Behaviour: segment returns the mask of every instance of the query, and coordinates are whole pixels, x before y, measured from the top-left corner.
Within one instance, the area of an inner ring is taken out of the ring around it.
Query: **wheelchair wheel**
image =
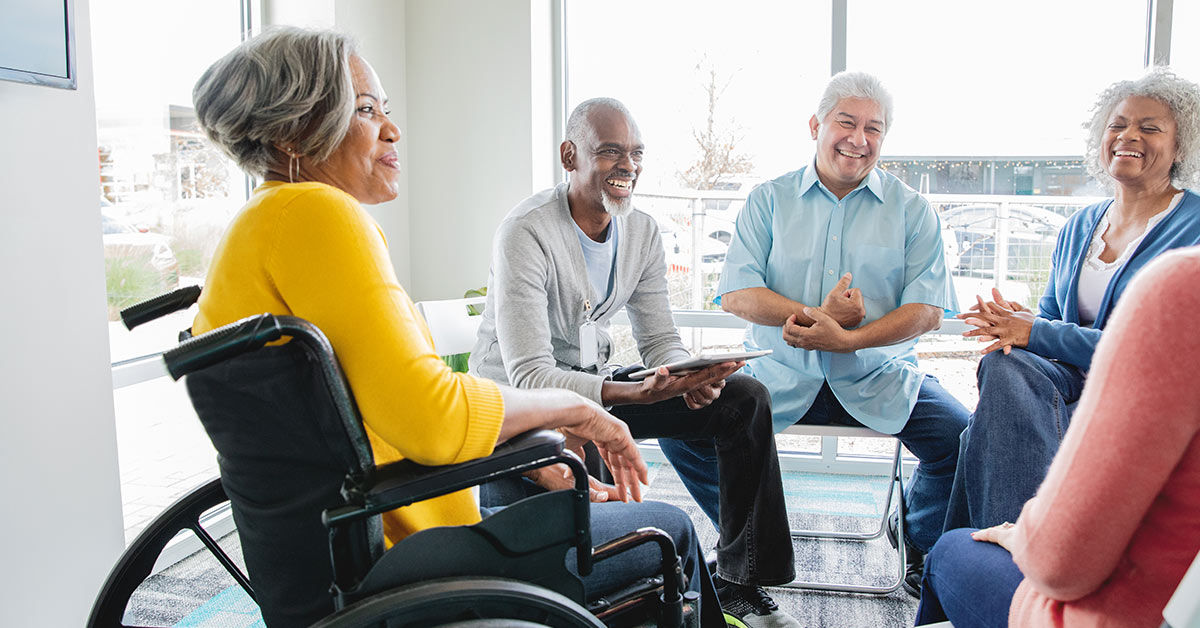
[[[604,624],[580,605],[560,594],[529,583],[498,578],[451,578],[412,585],[378,594],[360,601],[315,624],[311,628],[348,628],[385,623],[390,626],[452,627],[497,626],[532,626],[556,628],[603,628]],[[502,624],[487,621],[500,620]]]

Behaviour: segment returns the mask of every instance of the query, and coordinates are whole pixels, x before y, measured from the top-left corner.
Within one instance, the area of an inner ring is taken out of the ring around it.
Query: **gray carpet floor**
[[[194,626],[206,628],[261,628],[263,624],[254,605],[208,553],[200,552],[146,580],[132,599],[126,615],[127,623],[146,626]],[[864,531],[875,529],[884,504],[886,485],[882,478],[785,472],[785,491],[789,504],[789,514],[794,528]],[[773,588],[768,591],[781,607],[807,627],[870,628],[912,626],[917,601],[900,590],[885,596],[875,596]],[[881,538],[866,542],[794,540],[799,579],[881,585],[895,578],[896,555],[886,540]],[[692,515],[704,547],[713,548],[716,543],[716,531],[688,495],[670,466],[654,464],[648,498],[673,503]],[[240,559],[235,532],[221,541],[235,558]]]
[[[830,474],[784,473],[784,485],[790,521],[793,529],[832,530],[847,532],[872,532],[877,528],[886,497],[885,479]],[[814,628],[876,628],[912,626],[918,602],[901,589],[884,596],[824,592],[774,587],[767,591],[777,603],[804,626]],[[894,548],[883,537],[866,542],[807,539],[793,540],[798,579],[822,582],[836,582],[877,586],[890,584],[896,577],[897,561]],[[704,547],[715,548],[717,535],[713,526],[691,499],[670,466],[655,465],[648,498],[673,503],[688,512],[696,526]]]

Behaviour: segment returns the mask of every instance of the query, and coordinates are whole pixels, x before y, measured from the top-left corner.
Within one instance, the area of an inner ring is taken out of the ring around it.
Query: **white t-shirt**
[[[581,246],[589,281],[594,289],[597,298],[596,302],[591,304],[593,310],[608,299],[611,291],[617,250],[617,221],[611,219],[605,241],[597,242],[593,240],[575,223],[575,229]]]
[[[1140,244],[1147,233],[1171,211],[1181,200],[1185,193],[1181,192],[1173,197],[1166,209],[1154,215],[1148,220],[1142,233],[1128,244],[1113,262],[1105,262],[1099,259],[1106,246],[1102,236],[1110,225],[1107,211],[1096,228],[1084,263],[1081,269],[1077,291],[1079,312],[1081,322],[1089,326],[1096,320],[1104,295],[1113,276]]]

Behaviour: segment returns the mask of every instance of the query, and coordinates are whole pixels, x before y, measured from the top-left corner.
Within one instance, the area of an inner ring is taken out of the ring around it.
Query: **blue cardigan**
[[[1027,349],[1041,356],[1065,362],[1087,371],[1104,326],[1120,296],[1138,271],[1150,261],[1167,250],[1200,244],[1200,195],[1185,189],[1184,196],[1176,207],[1149,232],[1123,266],[1118,269],[1110,281],[1101,302],[1097,318],[1091,327],[1082,326],[1079,315],[1077,288],[1081,269],[1098,223],[1113,202],[1112,198],[1090,206],[1072,215],[1059,233],[1053,257],[1051,276],[1045,294],[1039,301],[1039,313],[1032,329]],[[1180,285],[1179,289],[1197,289]]]

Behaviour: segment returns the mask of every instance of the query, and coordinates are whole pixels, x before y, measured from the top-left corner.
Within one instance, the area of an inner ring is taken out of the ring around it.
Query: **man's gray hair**
[[[816,112],[816,117],[820,123],[824,123],[825,119],[841,100],[847,98],[855,98],[871,100],[880,106],[883,113],[883,135],[887,134],[891,127],[893,119],[893,100],[891,94],[877,77],[863,72],[851,71],[842,71],[832,77],[824,90]]]
[[[587,134],[590,127],[589,117],[592,111],[599,109],[608,109],[616,111],[624,115],[631,125],[636,126],[632,116],[627,107],[617,99],[606,97],[599,97],[583,101],[575,107],[568,119],[565,131],[565,140],[571,141],[578,147]]]
[[[1200,173],[1200,86],[1178,76],[1168,67],[1160,66],[1153,68],[1137,79],[1116,82],[1100,93],[1092,108],[1092,118],[1082,126],[1088,131],[1085,164],[1090,175],[1107,188],[1111,189],[1115,183],[1101,164],[1102,141],[1111,115],[1119,103],[1131,97],[1146,97],[1166,105],[1170,110],[1176,126],[1176,156],[1170,172],[1171,183],[1179,189],[1195,186]]]
[[[198,122],[212,141],[245,170],[261,177],[280,160],[277,146],[286,145],[298,154],[319,162],[326,159],[346,136],[353,115],[355,98],[349,60],[356,51],[356,44],[348,35],[329,30],[311,30],[292,27],[275,27],[241,44],[206,70],[192,92]]]

